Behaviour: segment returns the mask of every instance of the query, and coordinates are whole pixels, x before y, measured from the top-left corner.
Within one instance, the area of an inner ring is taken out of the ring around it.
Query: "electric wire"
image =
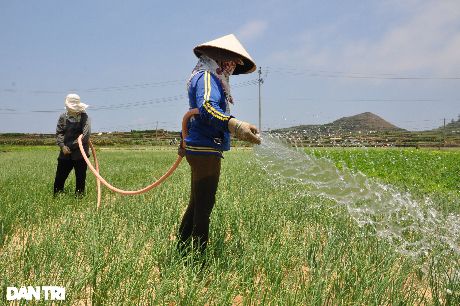
[[[311,69],[296,67],[282,67],[266,66],[267,73],[275,73],[287,75],[298,76],[303,75],[303,76],[319,78],[332,78],[355,79],[364,79],[387,80],[460,80],[460,76],[452,75],[447,76],[425,75],[409,75],[390,73],[368,73],[344,71],[311,70]]]

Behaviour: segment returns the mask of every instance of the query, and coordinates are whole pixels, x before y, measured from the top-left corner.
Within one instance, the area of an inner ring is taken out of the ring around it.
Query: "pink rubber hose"
[[[120,188],[115,187],[106,181],[99,173],[99,166],[97,158],[95,148],[90,140],[89,143],[93,156],[95,168],[91,163],[84,151],[82,143],[82,135],[80,135],[77,140],[81,152],[83,157],[89,168],[95,176],[97,180],[97,190],[98,194],[97,199],[97,207],[99,210],[101,199],[101,189],[100,184],[101,182],[112,191],[125,195],[134,195],[144,193],[158,186],[170,176],[176,169],[182,160],[182,156],[179,155],[177,159],[165,174],[161,176],[158,180],[147,186],[141,189],[132,191],[119,189]],[[182,120],[182,139],[185,140],[187,133],[187,124],[191,116],[199,114],[199,110],[196,108],[188,111],[184,116]],[[185,149],[185,141],[182,141],[181,147]]]

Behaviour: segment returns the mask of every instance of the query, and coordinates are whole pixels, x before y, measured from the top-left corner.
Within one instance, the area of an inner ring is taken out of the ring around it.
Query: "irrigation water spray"
[[[436,254],[460,258],[460,215],[444,215],[435,208],[435,203],[430,199],[416,200],[410,193],[401,191],[395,187],[370,178],[360,172],[354,172],[346,167],[338,169],[332,161],[323,157],[316,157],[311,155],[276,136],[264,134],[262,144],[255,147],[256,160],[269,176],[278,183],[286,183],[293,182],[300,184],[299,193],[322,197],[332,200],[339,205],[343,205],[354,220],[362,227],[371,227],[377,236],[390,242],[398,252],[415,257],[426,256],[436,249]]]

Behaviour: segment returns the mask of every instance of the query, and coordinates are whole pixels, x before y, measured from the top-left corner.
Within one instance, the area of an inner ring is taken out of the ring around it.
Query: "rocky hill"
[[[382,118],[370,112],[367,112],[348,117],[344,117],[337,120],[327,125],[343,131],[349,131],[353,132],[360,131],[375,131],[379,132],[384,131],[394,131],[398,130],[402,131],[402,129],[388,122]]]
[[[343,117],[330,123],[319,125],[303,125],[277,130],[277,132],[292,132],[296,131],[308,134],[338,134],[361,133],[369,133],[391,131],[406,131],[388,122],[382,118],[370,112],[366,112],[348,117]]]

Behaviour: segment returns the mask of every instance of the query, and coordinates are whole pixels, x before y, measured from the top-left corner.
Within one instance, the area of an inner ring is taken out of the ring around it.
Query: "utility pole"
[[[155,132],[156,130],[155,134],[155,138],[158,139],[158,121],[156,121],[156,125]]]
[[[263,84],[263,80],[261,76],[262,74],[261,67],[259,67],[258,72],[258,89],[259,97],[258,95],[259,101],[259,133],[263,132],[262,131],[262,124],[261,120],[262,114],[261,95],[261,85]]]
[[[443,146],[445,146],[446,140],[446,118],[444,118],[443,133]]]

